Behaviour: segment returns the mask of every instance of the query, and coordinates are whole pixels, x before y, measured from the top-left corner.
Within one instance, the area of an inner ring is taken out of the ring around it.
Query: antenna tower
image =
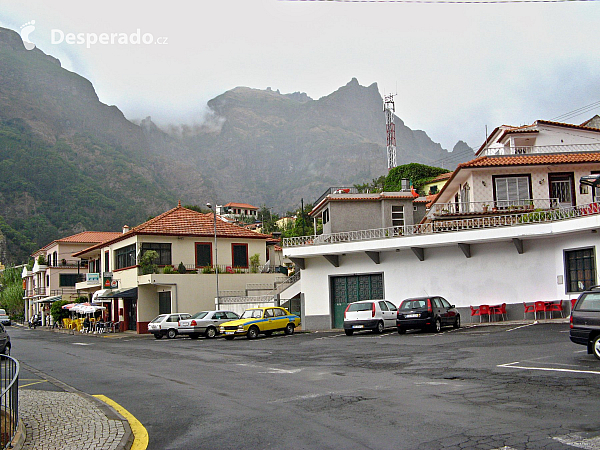
[[[394,117],[395,108],[394,101],[394,94],[384,96],[384,102],[383,109],[385,113],[386,119],[387,150],[387,159],[388,171],[397,166],[396,155],[396,139]]]

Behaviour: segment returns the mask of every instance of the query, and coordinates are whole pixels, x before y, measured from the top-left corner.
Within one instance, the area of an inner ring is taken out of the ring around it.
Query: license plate
[[[405,315],[405,318],[416,318],[420,317],[420,314],[409,314]]]
[[[361,329],[365,326],[362,325],[353,325],[352,329],[353,328],[356,328]]]
[[[226,335],[230,335],[236,333],[233,331],[226,331],[225,333]]]

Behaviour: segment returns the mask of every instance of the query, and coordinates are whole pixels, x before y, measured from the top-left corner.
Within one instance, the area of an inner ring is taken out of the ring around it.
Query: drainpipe
[[[177,284],[175,283],[157,283],[152,279],[150,284],[154,286],[174,286],[175,288],[175,307],[176,311],[174,312],[179,312],[178,305],[178,301]]]

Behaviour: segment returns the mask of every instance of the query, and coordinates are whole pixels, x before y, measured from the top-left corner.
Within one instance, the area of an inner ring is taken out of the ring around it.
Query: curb
[[[130,450],[134,441],[134,436],[129,421],[114,409],[113,407],[89,394],[82,392],[71,386],[30,366],[21,362],[19,363],[28,370],[49,382],[65,392],[74,393],[94,404],[98,409],[102,411],[109,420],[113,420],[120,421],[123,425],[125,432],[121,442],[116,446],[115,450]],[[24,443],[26,437],[25,434],[25,428],[23,424],[23,441],[21,445]],[[23,423],[20,419],[19,422]]]
[[[26,439],[26,429],[23,421],[19,417],[18,421],[17,430],[13,439],[10,444],[7,448],[11,448],[14,450],[21,450]]]

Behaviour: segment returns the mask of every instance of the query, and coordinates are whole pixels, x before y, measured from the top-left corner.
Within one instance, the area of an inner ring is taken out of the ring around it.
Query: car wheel
[[[198,339],[200,335],[199,333],[192,333],[191,335],[190,333],[190,338],[194,340]]]
[[[212,327],[208,327],[205,332],[205,337],[211,339],[216,337],[217,333],[217,332],[216,328]]]
[[[594,356],[598,359],[600,359],[600,335],[599,335],[595,337],[593,341],[593,352]]]
[[[177,331],[174,329],[169,329],[167,332],[167,338],[170,339],[174,339],[177,335]]]
[[[160,333],[154,333],[155,340],[156,339],[162,339],[163,335]]]
[[[226,340],[233,340],[234,338],[234,336],[232,336],[229,335],[224,337]]]
[[[434,323],[433,331],[436,333],[440,333],[441,331],[441,323],[440,319],[436,319]]]
[[[248,339],[253,339],[257,338],[259,334],[259,329],[255,326],[253,326],[248,329],[247,336]]]
[[[403,327],[399,327],[397,328],[398,334],[406,334],[406,329],[402,328]]]
[[[344,330],[346,335],[348,336],[352,336],[354,332],[352,329],[346,329]]]
[[[384,329],[384,324],[381,320],[377,325],[375,329],[373,331],[378,334],[379,334],[383,333]]]
[[[456,329],[460,328],[461,324],[460,319],[460,315],[457,315],[457,317],[453,325],[454,328]]]
[[[2,353],[3,354],[9,356],[10,356],[11,346],[8,342],[4,349]]]
[[[287,335],[292,335],[294,332],[295,327],[294,326],[292,323],[289,323],[284,330],[284,333]]]

